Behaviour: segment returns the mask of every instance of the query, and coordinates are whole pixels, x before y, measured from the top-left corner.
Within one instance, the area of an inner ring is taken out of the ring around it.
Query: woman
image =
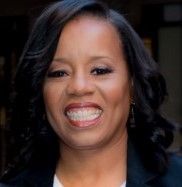
[[[14,152],[18,155],[13,163],[5,173],[1,180],[1,186],[42,186],[87,187],[152,186],[180,186],[179,159],[173,157],[169,159],[165,150],[172,143],[172,125],[159,114],[159,108],[167,94],[164,80],[156,64],[151,58],[145,49],[140,39],[122,15],[110,9],[104,4],[95,0],[66,0],[55,3],[47,8],[38,19],[33,29],[21,58],[15,81],[16,90],[14,114],[11,127],[14,135],[14,145],[18,146]]]

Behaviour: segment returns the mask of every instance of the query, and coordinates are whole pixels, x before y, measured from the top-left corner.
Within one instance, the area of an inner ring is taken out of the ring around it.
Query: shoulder
[[[143,186],[144,184],[149,186],[156,187],[170,187],[174,186],[177,187],[181,187],[182,185],[182,157],[178,155],[172,154],[168,154],[168,166],[166,172],[162,174],[155,171],[150,170],[146,168],[143,162],[141,155],[134,145],[129,142],[128,156],[128,160],[127,167],[128,165],[127,177],[127,181],[130,185],[127,186]],[[147,161],[150,162],[150,160]]]
[[[13,187],[11,186],[6,184],[0,183],[0,187]]]
[[[24,162],[19,162],[15,164],[11,164],[10,166],[3,175],[0,179],[0,187],[28,187],[26,186],[33,187],[48,187],[52,186],[53,179],[56,167],[57,159],[57,153],[55,150],[55,146],[51,144],[51,146],[47,146],[48,144],[45,145],[41,143],[40,145],[40,142],[34,150],[34,154],[32,154],[28,161]],[[51,147],[48,150],[47,147]]]
[[[174,154],[170,154],[169,157],[169,164],[167,172],[164,178],[169,180],[172,179],[178,181],[179,178],[180,181],[182,186],[182,156],[179,156]]]
[[[48,168],[43,166],[42,168],[27,168],[23,170],[20,172],[13,172],[7,175],[4,175],[0,181],[0,187],[28,187],[26,186],[33,187],[47,187],[52,186],[54,173],[55,171],[53,167]]]
[[[52,162],[50,161],[45,163],[37,162],[39,163],[30,164],[22,169],[18,171],[17,169],[13,170],[13,169],[9,171],[2,176],[0,180],[0,187],[28,187],[26,186],[33,187],[47,187],[52,186],[54,173],[55,171],[55,164]]]
[[[22,169],[15,167],[13,166],[15,165],[11,165],[9,166],[8,166],[3,174],[0,179],[0,187],[21,187],[25,186],[24,184],[26,179],[30,174],[30,170],[27,168],[20,168]]]
[[[20,172],[12,171],[11,171],[7,173],[5,172],[1,178],[0,181],[0,187],[21,187],[25,186],[24,183],[25,180],[29,174],[28,175],[29,171],[28,170],[24,170]]]
[[[178,156],[173,154],[170,154],[169,157],[169,163],[168,168],[165,174],[158,178],[158,182],[162,184],[162,186],[171,187],[169,186],[181,187],[182,185],[182,156]]]

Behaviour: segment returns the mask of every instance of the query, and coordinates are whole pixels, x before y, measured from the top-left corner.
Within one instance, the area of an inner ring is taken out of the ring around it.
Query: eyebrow
[[[110,57],[106,56],[91,56],[90,59],[90,61],[94,61],[102,59],[114,60]],[[53,59],[53,61],[60,62],[64,63],[69,62],[69,59],[62,57],[57,57]]]
[[[93,61],[103,59],[114,60],[110,57],[106,56],[95,56],[91,57],[92,62]]]
[[[65,62],[69,61],[65,58],[57,57],[55,59],[54,57],[52,61],[61,62]]]

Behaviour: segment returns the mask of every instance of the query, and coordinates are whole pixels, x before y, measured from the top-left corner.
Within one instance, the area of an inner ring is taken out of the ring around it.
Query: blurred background
[[[166,79],[170,96],[165,103],[162,109],[162,113],[177,124],[178,130],[175,135],[175,141],[170,149],[175,152],[181,149],[182,141],[181,131],[182,117],[182,39],[182,0],[105,0],[110,6],[122,13],[123,13],[140,36],[153,57],[159,64],[162,72]],[[5,128],[8,123],[9,115],[11,108],[10,104],[11,100],[13,79],[16,67],[23,48],[36,16],[39,15],[46,5],[55,1],[45,0],[1,0],[0,3],[0,174],[3,170],[7,159],[6,152],[7,145],[5,141],[6,132]]]

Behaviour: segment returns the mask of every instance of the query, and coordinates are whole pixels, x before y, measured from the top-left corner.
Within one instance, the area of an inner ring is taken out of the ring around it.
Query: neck
[[[61,156],[57,165],[56,174],[61,181],[67,186],[118,186],[126,180],[127,146],[127,132],[125,132],[121,138],[117,142],[109,144],[105,146],[94,149],[84,150],[78,150],[68,147],[65,145],[61,144],[60,153],[61,151]]]

